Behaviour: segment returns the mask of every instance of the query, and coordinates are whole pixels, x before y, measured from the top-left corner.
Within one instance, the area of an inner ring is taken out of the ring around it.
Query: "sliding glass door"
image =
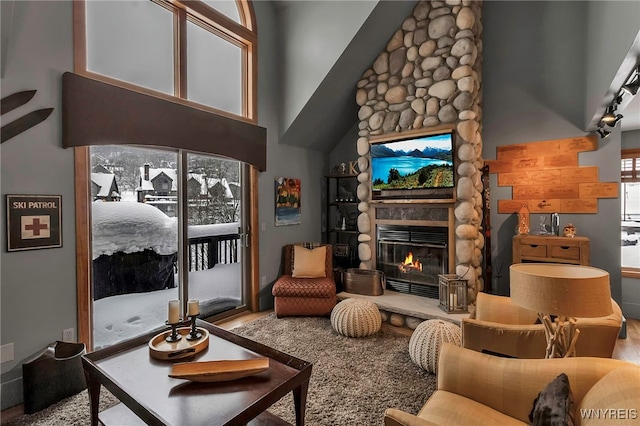
[[[201,316],[209,317],[244,305],[243,278],[243,249],[244,223],[242,219],[243,205],[242,164],[237,161],[222,159],[207,155],[187,154],[187,222],[188,248],[187,252],[188,274],[188,298],[199,300]]]
[[[242,166],[240,162],[203,155],[186,154],[186,160],[177,152],[128,146],[91,147],[92,299],[94,349],[111,345],[162,326],[167,318],[168,300],[179,299],[185,304],[188,299],[199,299],[201,317],[206,318],[244,306],[244,246],[241,242],[244,227],[242,218],[243,182]]]

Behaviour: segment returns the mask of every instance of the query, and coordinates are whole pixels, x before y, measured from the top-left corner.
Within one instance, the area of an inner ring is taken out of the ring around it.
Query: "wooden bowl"
[[[189,380],[196,382],[218,382],[235,380],[257,374],[261,372],[266,371],[269,367],[269,358],[256,358],[245,360],[222,360],[195,362],[178,363],[173,366],[169,377]]]

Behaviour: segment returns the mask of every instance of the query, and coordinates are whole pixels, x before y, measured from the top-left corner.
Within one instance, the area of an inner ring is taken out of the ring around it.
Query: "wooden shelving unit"
[[[358,210],[358,202],[356,192],[358,183],[356,175],[348,175],[327,175],[325,188],[326,202],[326,219],[323,231],[325,242],[329,243],[334,245],[334,266],[345,268],[358,266],[357,254],[358,236],[357,224]],[[341,252],[340,247],[344,247],[348,246],[348,253]]]

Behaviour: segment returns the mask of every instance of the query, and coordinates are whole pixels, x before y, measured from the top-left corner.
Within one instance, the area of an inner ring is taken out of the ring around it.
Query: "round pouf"
[[[381,327],[382,321],[380,313],[376,304],[365,300],[353,299],[346,299],[335,306],[331,313],[331,323],[334,330],[341,335],[349,337],[363,337],[371,335],[377,332]]]
[[[431,373],[437,373],[438,359],[441,347],[446,342],[461,346],[461,331],[459,326],[448,321],[435,319],[425,321],[419,324],[412,334],[409,344],[409,353],[410,357],[415,364]]]

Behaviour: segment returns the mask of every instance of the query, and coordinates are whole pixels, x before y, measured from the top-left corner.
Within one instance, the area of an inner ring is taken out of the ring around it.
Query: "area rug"
[[[409,337],[383,328],[376,334],[363,338],[349,338],[340,335],[333,330],[328,318],[308,317],[288,317],[276,319],[273,313],[231,331],[313,363],[307,401],[306,424],[314,426],[335,425],[383,425],[384,409],[392,407],[416,414],[436,388],[436,377],[417,367],[410,358],[408,349]],[[270,412],[277,415],[290,423],[295,424],[292,396],[290,394],[271,407]]]
[[[417,367],[411,360],[408,353],[409,337],[384,328],[374,335],[363,338],[350,338],[339,335],[332,329],[329,318],[313,318],[293,317],[277,319],[273,313],[230,331],[313,363],[307,401],[306,424],[311,426],[358,425],[383,425],[384,409],[392,407],[416,414],[436,388],[436,377]],[[5,424],[12,426],[36,425],[41,426],[84,426],[90,424],[88,393],[84,391],[32,415],[23,415]],[[268,410],[295,425],[292,397],[291,392]],[[118,403],[117,399],[103,388],[101,396],[101,411]]]
[[[91,424],[90,408],[88,392],[85,390],[76,395],[65,399],[49,407],[31,415],[23,415],[12,420],[6,423],[2,422],[3,425],[14,426],[86,426]],[[99,410],[102,411],[119,403],[116,397],[102,387]]]

